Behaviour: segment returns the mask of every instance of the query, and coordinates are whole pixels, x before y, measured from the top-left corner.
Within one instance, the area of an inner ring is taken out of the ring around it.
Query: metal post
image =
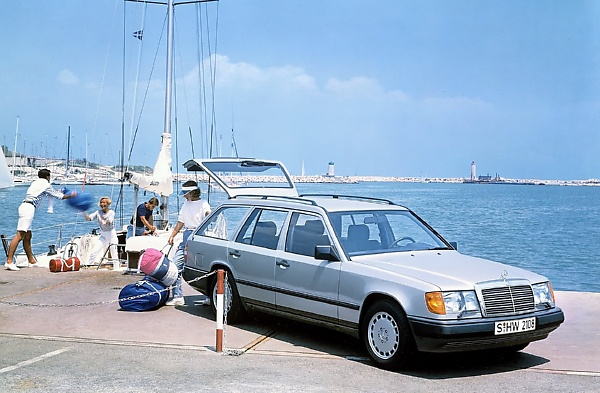
[[[224,270],[220,269],[217,272],[217,288],[216,311],[217,326],[216,331],[216,352],[220,353],[223,349],[223,331],[224,309]]]

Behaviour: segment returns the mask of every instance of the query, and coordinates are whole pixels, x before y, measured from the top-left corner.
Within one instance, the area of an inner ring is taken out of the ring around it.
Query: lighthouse
[[[333,177],[334,175],[334,162],[329,162],[328,167],[327,177],[328,176]]]
[[[471,166],[471,180],[474,181],[476,180],[476,165],[474,161],[472,161]]]

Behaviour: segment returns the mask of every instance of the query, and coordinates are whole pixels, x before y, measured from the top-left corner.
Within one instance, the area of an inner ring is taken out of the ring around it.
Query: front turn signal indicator
[[[442,315],[446,314],[445,304],[442,292],[430,292],[425,294],[425,298],[427,307],[429,311],[435,314]]]

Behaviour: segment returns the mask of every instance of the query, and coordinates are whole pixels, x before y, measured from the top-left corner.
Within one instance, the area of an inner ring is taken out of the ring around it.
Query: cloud
[[[321,167],[331,160],[335,161],[341,173],[413,175],[422,171],[443,175],[455,172],[447,162],[463,164],[464,159],[450,156],[467,155],[470,163],[469,145],[481,139],[489,141],[496,128],[488,125],[498,120],[498,110],[491,104],[480,98],[460,95],[414,97],[399,89],[389,89],[378,80],[364,75],[355,75],[346,79],[332,77],[320,83],[318,77],[297,66],[263,67],[246,62],[233,62],[227,56],[215,55],[202,64],[206,83],[210,86],[211,66],[217,65],[215,104],[219,134],[236,126],[236,142],[241,155],[279,159],[297,166],[305,160],[307,173],[320,173]],[[202,89],[198,89],[199,67],[185,73],[186,99],[195,103]],[[193,113],[189,116],[191,123],[199,122],[200,116]],[[197,131],[204,128],[193,123],[190,128]],[[354,157],[364,157],[359,164]],[[430,160],[432,153],[436,155],[436,160]],[[229,139],[226,131],[223,140]]]
[[[410,106],[411,111],[429,116],[431,112],[454,113],[478,113],[492,111],[493,107],[481,99],[462,96],[436,97],[425,97],[418,99],[398,89],[387,89],[376,79],[358,75],[344,80],[333,77],[327,80],[321,85],[317,83],[317,78],[300,67],[288,65],[280,67],[270,67],[262,68],[257,65],[244,62],[232,62],[227,56],[215,55],[203,62],[203,74],[207,84],[210,84],[211,69],[217,66],[216,79],[216,91],[219,96],[235,95],[268,97],[269,96],[277,97],[281,94],[286,94],[286,100],[301,102],[307,99],[314,103],[315,97],[319,97],[330,105],[347,104],[349,100],[355,100],[363,109],[370,104],[397,109],[398,105]],[[186,86],[197,86],[199,77],[199,68],[196,67],[185,75]]]
[[[378,82],[373,79],[365,77],[353,77],[348,80],[344,81],[332,78],[327,81],[325,85],[325,90],[335,93],[347,95],[363,94],[367,93],[376,94],[381,94],[383,90]]]
[[[57,77],[57,80],[61,83],[67,85],[79,85],[80,83],[79,79],[74,73],[67,69],[65,69],[60,71]]]
[[[314,78],[306,73],[302,68],[290,66],[261,68],[255,65],[244,62],[235,63],[231,62],[227,56],[217,55],[207,59],[202,63],[204,79],[208,82],[211,75],[215,72],[213,71],[216,62],[217,71],[215,79],[217,90],[223,89],[249,90],[247,91],[258,90],[268,88],[280,91],[314,91],[317,87]],[[196,67],[185,75],[185,80],[186,84],[191,85],[196,84],[199,78],[199,68]]]

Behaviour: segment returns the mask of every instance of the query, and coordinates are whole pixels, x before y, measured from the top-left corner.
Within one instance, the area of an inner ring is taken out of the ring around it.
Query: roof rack
[[[284,196],[267,196],[261,195],[244,194],[240,195],[236,195],[229,199],[246,198],[253,198],[267,200],[277,200],[290,201],[302,203],[315,206],[319,205],[314,201],[309,199],[305,199],[300,197]]]
[[[300,197],[330,197],[334,199],[339,199],[360,200],[369,201],[383,204],[396,205],[395,203],[391,201],[386,199],[369,197],[357,196],[346,195],[332,194],[301,194]]]

